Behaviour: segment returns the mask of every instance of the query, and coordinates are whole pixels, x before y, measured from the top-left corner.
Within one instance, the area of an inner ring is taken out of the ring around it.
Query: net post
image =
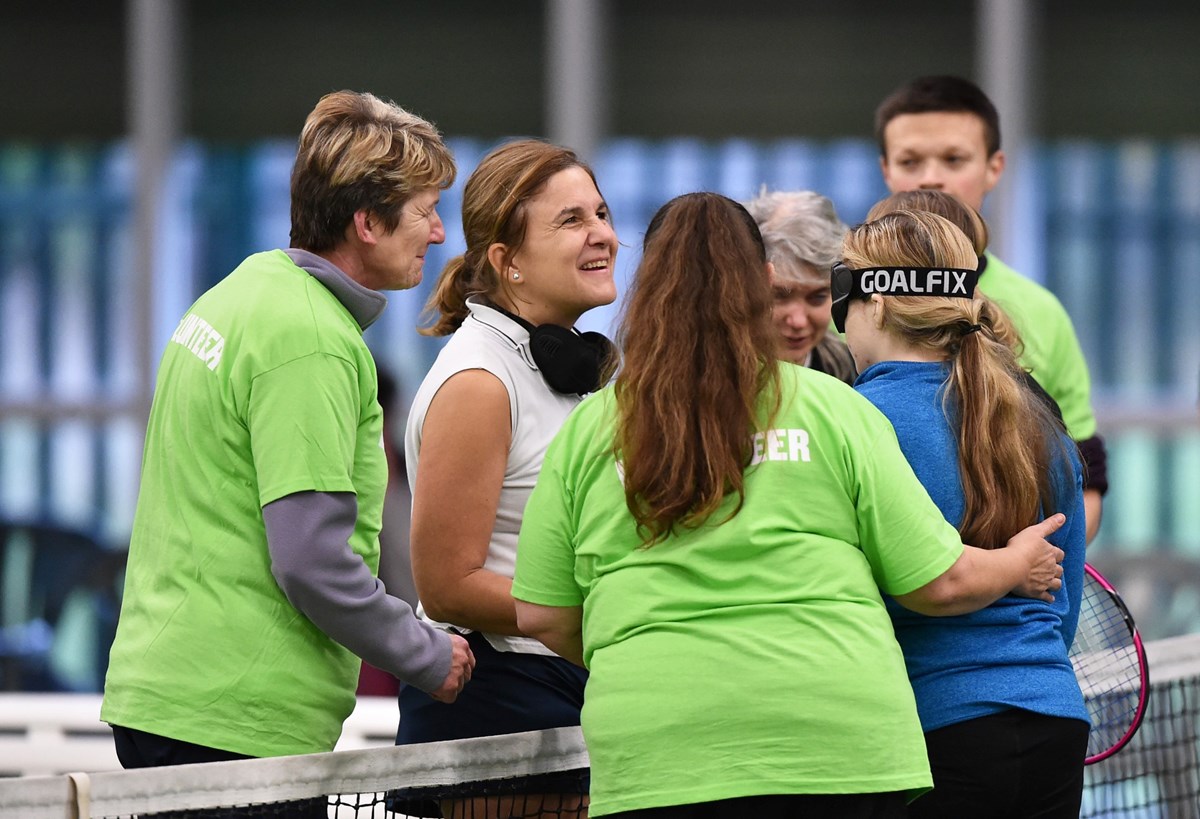
[[[66,774],[68,783],[68,793],[70,801],[67,815],[69,819],[90,819],[91,814],[90,809],[91,783],[89,775],[84,772],[73,772]]]

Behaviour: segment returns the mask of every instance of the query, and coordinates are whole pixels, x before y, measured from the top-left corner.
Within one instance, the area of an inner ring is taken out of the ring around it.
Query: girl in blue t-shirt
[[[977,613],[932,619],[888,602],[916,697],[934,777],[934,791],[911,804],[910,817],[1078,817],[1088,732],[1087,712],[1068,655],[1078,617],[1085,547],[1081,467],[1059,418],[1029,387],[1016,358],[1017,334],[996,304],[975,292],[977,257],[968,237],[950,221],[928,212],[900,210],[857,227],[845,237],[843,261],[834,272],[834,318],[844,332],[860,372],[855,387],[891,419],[906,458],[949,522],[958,527],[964,541],[986,547],[1004,547],[1006,534],[1059,510],[1067,514],[1067,524],[1049,539],[1065,551],[1063,586],[1052,603],[1009,595]]]

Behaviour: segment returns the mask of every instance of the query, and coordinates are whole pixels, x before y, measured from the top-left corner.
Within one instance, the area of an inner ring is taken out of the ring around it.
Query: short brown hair
[[[380,219],[384,228],[390,232],[398,225],[402,208],[414,192],[430,188],[446,188],[453,183],[456,172],[454,161],[439,132],[430,122],[372,94],[342,90],[323,96],[305,121],[291,178],[291,246],[314,251],[328,250],[339,244],[356,211],[368,210]]]
[[[873,221],[889,213],[902,210],[934,213],[948,220],[962,231],[972,243],[977,256],[983,256],[989,243],[989,233],[985,222],[980,214],[972,207],[953,195],[942,191],[926,189],[919,189],[894,193],[873,205],[866,217],[867,222]]]
[[[875,113],[875,134],[882,156],[887,156],[885,129],[889,122],[900,115],[939,112],[961,112],[973,114],[982,121],[987,155],[992,157],[1000,148],[1000,129],[998,112],[989,98],[977,85],[963,78],[947,75],[920,77],[898,88],[881,102]]]

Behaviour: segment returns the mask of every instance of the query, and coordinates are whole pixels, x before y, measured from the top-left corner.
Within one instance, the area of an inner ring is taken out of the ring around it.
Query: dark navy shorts
[[[579,725],[587,672],[562,657],[497,651],[479,631],[465,635],[477,660],[470,680],[453,704],[440,703],[412,686],[402,687],[399,696],[400,721],[396,741],[398,745],[496,735]]]
[[[129,769],[222,761],[252,759],[246,755],[183,741],[117,725],[111,725],[118,758],[124,768]],[[266,815],[263,806],[241,808],[233,807],[164,812],[153,815],[175,819],[252,819]],[[290,802],[276,806],[290,819],[325,819],[328,815],[328,800],[325,796]]]
[[[404,685],[399,694],[401,716],[396,741],[400,745],[498,735],[579,725],[587,672],[562,657],[498,651],[478,631],[465,635],[477,661],[471,678],[453,704],[440,703],[416,688]],[[528,794],[587,795],[591,783],[587,770],[529,776],[504,782],[503,790],[494,790],[494,783],[465,783],[452,794],[421,788],[411,788],[388,792],[388,809],[413,816],[438,817],[439,803],[447,799]]]

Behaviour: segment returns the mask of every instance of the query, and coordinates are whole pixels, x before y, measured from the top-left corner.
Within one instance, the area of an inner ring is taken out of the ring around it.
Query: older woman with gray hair
[[[854,382],[858,371],[844,342],[828,332],[831,318],[830,269],[841,257],[842,240],[847,230],[829,199],[811,191],[769,192],[765,190],[745,205],[759,226],[772,265],[773,323],[779,335],[779,358],[829,374],[849,384]]]

